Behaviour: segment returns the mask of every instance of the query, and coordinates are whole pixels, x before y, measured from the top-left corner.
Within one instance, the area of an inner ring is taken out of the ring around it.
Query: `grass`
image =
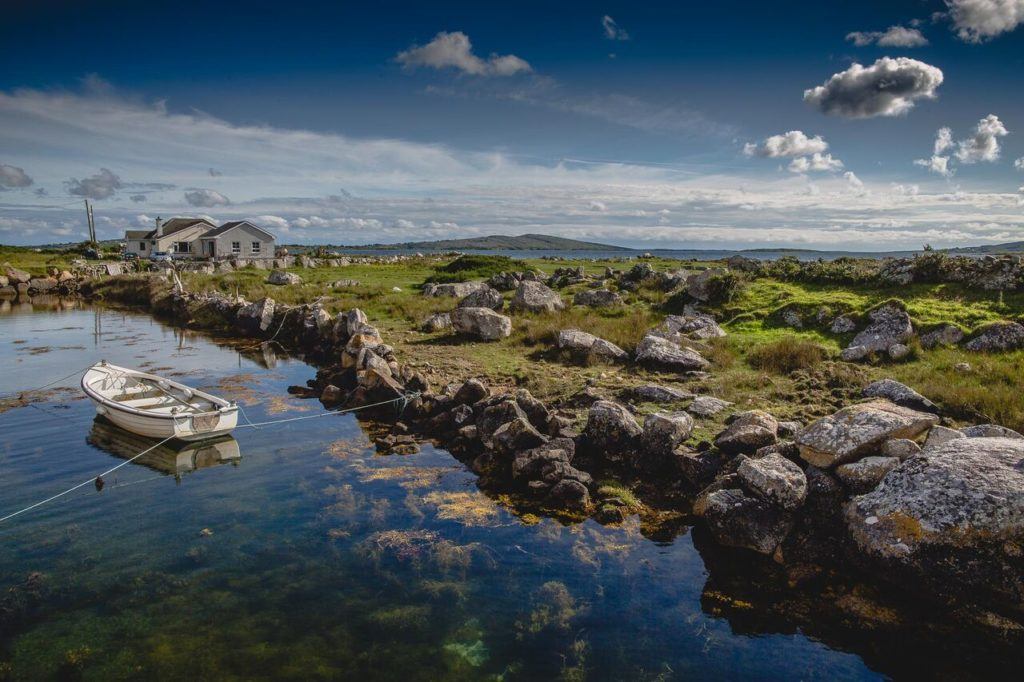
[[[528,266],[521,260],[513,259],[505,256],[493,255],[470,254],[461,256],[450,262],[435,268],[435,273],[428,277],[427,281],[440,283],[457,282],[486,279],[501,272],[510,272],[526,270]]]
[[[780,374],[788,374],[801,369],[810,369],[821,363],[827,357],[827,350],[822,346],[809,340],[793,336],[787,336],[776,341],[769,342],[752,348],[747,355],[747,361],[753,368]]]

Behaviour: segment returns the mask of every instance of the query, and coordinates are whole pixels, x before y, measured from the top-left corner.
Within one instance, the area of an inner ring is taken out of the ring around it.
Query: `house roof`
[[[213,224],[204,218],[179,218],[170,219],[163,223],[163,237],[169,236],[200,223],[213,227]],[[152,239],[156,237],[156,230],[152,229],[147,231],[126,231],[126,238],[135,238]]]
[[[242,220],[238,221],[231,221],[209,231],[202,236],[202,238],[216,238],[234,228],[243,225],[247,225],[266,235],[272,239],[276,239],[275,235],[247,220]]]
[[[151,231],[149,230],[127,230],[125,233],[125,239],[145,239]]]

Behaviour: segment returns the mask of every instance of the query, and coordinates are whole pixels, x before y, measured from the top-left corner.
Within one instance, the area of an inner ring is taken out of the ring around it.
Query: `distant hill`
[[[1018,253],[1024,253],[1024,241],[1012,242],[992,245],[988,245],[943,249],[945,253],[970,255],[975,254],[995,254]]]
[[[586,251],[630,251],[634,250],[623,247],[537,234],[526,234],[518,236],[495,235],[483,237],[429,241],[409,242],[397,244],[373,244],[362,246],[344,248],[386,250],[394,249],[433,250],[563,250]]]

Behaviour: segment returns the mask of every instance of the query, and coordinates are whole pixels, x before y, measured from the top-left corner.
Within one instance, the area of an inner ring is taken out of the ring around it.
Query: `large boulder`
[[[650,366],[668,368],[680,371],[686,371],[703,370],[711,364],[696,351],[688,348],[681,348],[679,344],[656,335],[648,334],[638,345],[636,349],[636,362]]]
[[[993,424],[984,424],[966,427],[960,431],[968,438],[993,437],[1024,439],[1024,436],[1018,432],[1009,428]]]
[[[274,270],[269,273],[265,283],[276,285],[294,285],[302,283],[302,278],[296,274],[281,270]]]
[[[880,575],[890,576],[904,584],[918,586],[939,597],[989,602],[1024,616],[1024,440],[999,438],[962,438],[926,450],[893,469],[872,492],[852,499],[844,510],[847,528],[866,561],[875,565]]]
[[[720,268],[710,268],[688,276],[685,283],[686,291],[692,298],[702,302],[708,302],[714,297],[713,282],[719,277],[727,273],[727,270]]]
[[[624,350],[612,343],[588,333],[575,329],[568,329],[559,331],[557,343],[559,349],[567,351],[577,356],[584,357],[592,361],[620,362],[628,359],[628,355]]]
[[[801,468],[778,453],[771,453],[763,457],[755,459],[744,458],[737,470],[738,477],[746,489],[760,498],[788,510],[795,510],[803,504],[807,494],[807,478]]]
[[[817,420],[797,434],[796,440],[802,459],[815,466],[826,468],[854,461],[877,452],[886,440],[904,438],[915,439],[938,422],[938,417],[932,414],[917,411],[896,405],[888,401],[879,399],[869,402],[848,406],[829,416]]]
[[[1013,350],[1024,347],[1024,326],[1014,322],[997,322],[982,327],[964,346],[966,350],[977,352],[989,352]]]
[[[441,284],[431,283],[426,284],[423,289],[424,295],[430,297],[442,297],[463,298],[478,289],[486,285],[481,282],[457,282],[455,283],[445,283]]]
[[[31,281],[32,277],[28,272],[15,268],[9,264],[5,264],[4,273],[11,285],[23,284],[27,284]]]
[[[862,494],[874,489],[892,469],[899,465],[901,459],[897,456],[869,456],[857,461],[837,466],[835,472],[837,477],[855,494]]]
[[[510,336],[512,329],[512,323],[511,319],[488,308],[456,308],[450,315],[453,328],[459,333],[476,337],[486,341],[496,340]]]
[[[758,497],[746,494],[743,490],[731,488],[712,491],[703,497],[699,505],[695,505],[695,509],[704,520],[711,534],[718,544],[749,549],[764,555],[771,555],[792,529],[793,523],[791,515],[777,506]]]
[[[909,315],[901,306],[890,302],[870,312],[868,316],[871,322],[866,328],[856,335],[847,348],[843,352],[843,360],[855,360],[860,359],[871,353],[887,353],[892,346],[906,343],[913,335],[913,327]]]
[[[635,451],[643,430],[631,413],[621,404],[605,400],[598,400],[591,405],[588,412],[588,418],[582,434],[593,452],[597,454],[602,454],[612,461],[621,461],[622,457]]]
[[[639,402],[662,403],[668,403],[677,402],[695,398],[694,394],[679,388],[654,384],[648,384],[625,389],[622,394],[632,400]]]
[[[434,313],[425,320],[420,327],[421,331],[431,333],[438,332],[452,328],[452,322],[450,313]]]
[[[42,277],[38,278],[32,278],[29,282],[29,289],[34,293],[46,293],[56,289],[59,283],[56,278],[48,277]]]
[[[890,378],[886,378],[871,383],[863,391],[863,396],[871,398],[884,398],[898,405],[916,410],[928,412],[937,413],[938,409],[934,403],[904,384]]]
[[[618,293],[603,289],[594,289],[579,292],[574,297],[573,304],[578,305],[599,308],[604,308],[615,307],[624,305],[624,299]]]
[[[560,295],[542,283],[534,281],[523,281],[516,289],[510,304],[510,310],[518,312],[552,312],[561,310],[565,307]]]
[[[733,403],[711,396],[703,395],[695,398],[687,409],[688,412],[702,418],[707,418],[716,415],[734,404]]]
[[[668,315],[663,323],[650,331],[652,335],[659,336],[677,342],[685,338],[698,339],[718,338],[726,336],[726,332],[720,327],[712,316],[705,314],[695,314],[691,315]]]
[[[778,434],[778,422],[771,414],[758,410],[753,410],[737,414],[726,428],[715,438],[715,445],[723,452],[730,455],[742,453],[751,453],[762,447],[776,443]]]
[[[678,446],[690,436],[694,427],[694,422],[691,416],[685,412],[657,412],[647,416],[644,422],[642,440],[645,452],[661,460],[669,458]]]
[[[254,334],[268,331],[274,318],[275,308],[275,302],[273,298],[266,297],[255,302],[242,306],[237,313],[236,320],[237,325],[245,332]]]
[[[504,307],[504,299],[499,291],[484,284],[460,300],[457,307],[481,307],[499,311]]]
[[[959,344],[964,337],[964,332],[957,326],[949,323],[945,323],[920,335],[919,340],[922,347],[926,349],[930,349],[940,346],[953,346]]]

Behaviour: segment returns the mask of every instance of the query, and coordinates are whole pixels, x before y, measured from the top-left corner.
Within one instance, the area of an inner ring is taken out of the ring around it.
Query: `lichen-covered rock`
[[[715,540],[722,545],[749,549],[764,555],[771,555],[785,538],[793,526],[793,520],[789,513],[766,501],[745,493],[739,489],[723,489],[706,495],[700,508],[701,515]]]
[[[299,275],[281,270],[274,270],[269,273],[265,283],[276,285],[294,285],[302,283],[302,279]]]
[[[474,378],[470,378],[463,383],[454,394],[453,401],[456,404],[463,404],[472,405],[489,396],[489,389],[479,380]]]
[[[628,360],[628,355],[625,351],[614,344],[588,333],[575,329],[566,329],[559,332],[557,340],[558,349],[566,350],[578,357],[585,357],[589,360],[593,361],[616,362]]]
[[[552,312],[564,309],[564,303],[559,294],[540,282],[532,281],[523,281],[516,289],[510,304],[510,310],[517,312]]]
[[[457,308],[450,313],[453,328],[459,333],[474,336],[482,340],[491,341],[511,336],[512,322],[510,318],[500,314],[489,308]]]
[[[699,417],[706,418],[713,416],[733,405],[733,403],[711,396],[697,396],[687,408],[687,411]]]
[[[960,431],[968,438],[989,437],[994,437],[1024,439],[1024,435],[1006,427],[993,424],[984,424],[966,427]]]
[[[965,598],[972,602],[990,602],[1024,615],[1024,492],[1024,440],[999,438],[962,438],[926,450],[894,468],[872,492],[852,499],[844,510],[847,528],[866,562],[871,563],[881,576],[890,576],[901,584],[915,586],[941,598]]]
[[[807,479],[801,468],[788,459],[777,453],[773,453],[757,459],[744,459],[738,468],[737,473],[744,487],[758,497],[788,510],[795,510],[803,504],[807,493]]]
[[[713,284],[718,277],[725,275],[728,271],[722,268],[710,268],[688,276],[685,284],[687,294],[697,301],[708,302],[714,297]]]
[[[274,318],[275,308],[275,303],[274,299],[267,297],[246,305],[240,308],[236,316],[236,323],[244,332],[251,333],[267,332]]]
[[[888,352],[889,348],[896,344],[903,344],[910,340],[913,334],[913,327],[909,316],[903,308],[892,303],[882,306],[870,312],[868,316],[871,322],[865,329],[856,335],[849,345],[849,349],[859,348],[856,358],[844,355],[842,359],[859,359],[870,353],[877,353]]]
[[[15,268],[9,264],[5,264],[5,274],[10,284],[14,285],[21,284],[28,284],[32,277],[28,272]]]
[[[875,398],[883,398],[898,405],[920,411],[938,413],[938,408],[934,403],[909,387],[890,378],[886,378],[871,383],[864,389],[862,394],[866,397]]]
[[[915,441],[908,439],[891,439],[882,444],[880,452],[881,456],[886,457],[895,457],[902,461],[921,452],[921,446]]]
[[[835,318],[830,325],[830,331],[835,334],[843,334],[851,332],[856,329],[856,323],[850,316],[842,315]]]
[[[1024,347],[1024,326],[1014,322],[998,322],[987,325],[979,330],[963,347],[968,350],[975,352],[990,352],[1014,350]]]
[[[606,308],[622,306],[625,302],[620,294],[604,289],[593,289],[579,292],[574,297],[573,304],[578,305],[597,308]]]
[[[967,436],[958,430],[941,426],[934,426],[928,433],[927,437],[922,448],[926,449],[938,446],[955,439],[966,438]]]
[[[534,448],[517,453],[512,464],[512,475],[515,480],[527,481],[539,478],[545,465],[554,462],[571,463],[574,452],[574,442],[570,439],[558,438]]]
[[[477,307],[488,308],[499,312],[504,306],[504,299],[499,291],[484,284],[467,295],[460,300],[457,306],[461,308],[470,307]]]
[[[636,362],[649,366],[669,368],[681,371],[702,370],[708,367],[710,363],[696,351],[688,348],[681,348],[679,344],[649,333],[638,345],[636,351]]]
[[[863,494],[875,488],[891,470],[895,468],[900,462],[899,457],[885,456],[869,456],[855,462],[839,465],[835,471],[838,478],[850,489],[853,494]]]
[[[692,417],[687,412],[657,412],[647,416],[644,422],[642,438],[642,442],[645,452],[661,460],[669,458],[677,447],[691,435],[694,425]]]
[[[430,283],[424,285],[423,292],[425,296],[432,297],[443,297],[462,298],[482,287],[487,285],[481,282],[457,282],[440,284]]]
[[[773,416],[758,409],[737,414],[726,428],[715,438],[715,445],[722,451],[730,455],[742,453],[752,453],[759,448],[773,444],[777,441],[778,423]]]
[[[632,387],[624,391],[624,395],[637,402],[666,403],[681,401],[695,398],[693,394],[681,389],[673,387],[652,384],[642,386]]]
[[[631,413],[623,406],[612,401],[598,400],[591,405],[588,412],[588,418],[582,435],[595,453],[601,453],[613,461],[621,461],[623,456],[636,450],[643,430]]]
[[[578,510],[585,510],[590,504],[590,500],[588,488],[582,483],[570,478],[565,478],[554,485],[550,490],[548,497],[549,502],[559,507],[566,507]]]
[[[720,327],[712,316],[701,313],[682,315],[670,315],[658,326],[651,330],[649,334],[662,337],[674,342],[678,342],[684,338],[699,339],[717,338],[726,336],[726,332]]]
[[[947,323],[919,335],[919,341],[923,349],[929,349],[941,346],[953,346],[959,344],[964,337],[964,333],[958,326]]]
[[[824,468],[854,461],[868,455],[875,454],[885,441],[895,438],[916,438],[938,422],[938,417],[929,413],[920,412],[896,405],[888,401],[881,399],[846,407],[832,415],[816,420],[798,434],[796,440],[802,458],[810,464]]]
[[[425,332],[432,333],[443,331],[452,328],[452,322],[450,313],[435,313],[428,317],[421,325],[421,330]]]
[[[597,338],[590,348],[587,357],[588,362],[592,364],[605,363],[615,363],[627,361],[629,357],[628,353],[616,345],[606,340]]]

